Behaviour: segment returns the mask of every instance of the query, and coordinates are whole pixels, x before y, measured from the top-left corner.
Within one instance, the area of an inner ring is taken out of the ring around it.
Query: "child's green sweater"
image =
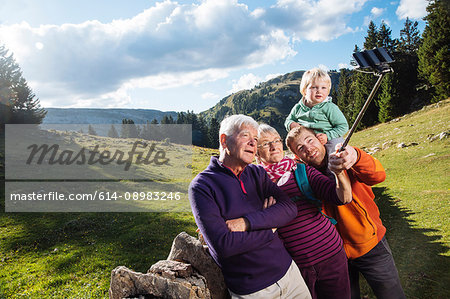
[[[322,102],[310,108],[305,105],[302,98],[292,109],[285,122],[285,127],[289,132],[291,123],[296,122],[304,126],[312,129],[316,131],[316,133],[326,133],[328,140],[329,140],[343,136],[349,129],[347,121],[345,117],[338,107],[338,106],[331,102],[331,97],[329,97]]]

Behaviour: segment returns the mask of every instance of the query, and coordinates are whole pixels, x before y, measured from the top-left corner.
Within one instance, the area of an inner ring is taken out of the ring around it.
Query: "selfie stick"
[[[369,73],[372,73],[378,77],[378,79],[357,117],[350,130],[342,146],[338,151],[339,152],[343,151],[348,144],[351,137],[359,124],[367,109],[369,105],[377,91],[385,74],[389,72],[393,72],[392,68],[390,68],[388,64],[394,62],[393,58],[388,51],[384,48],[376,48],[376,49],[354,53],[353,56],[356,62],[359,66],[359,68],[370,68],[373,70]]]

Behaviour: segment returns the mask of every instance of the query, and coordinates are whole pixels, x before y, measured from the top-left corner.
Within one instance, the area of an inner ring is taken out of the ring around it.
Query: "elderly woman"
[[[272,181],[277,182],[281,189],[292,198],[296,197],[301,199],[296,201],[297,209],[297,217],[285,226],[278,228],[278,232],[287,249],[300,269],[313,298],[350,298],[349,280],[347,266],[347,259],[340,236],[332,223],[321,212],[320,208],[302,195],[294,174],[297,164],[294,160],[284,155],[282,141],[277,131],[268,125],[260,124],[258,134],[258,144],[257,159],[267,172]],[[345,172],[335,173],[336,181],[331,180],[312,167],[306,166],[305,171],[310,186],[316,198],[338,205],[350,202],[352,197],[350,181]],[[292,130],[288,135],[287,140],[294,144],[297,130]]]
[[[194,178],[189,188],[189,198],[196,222],[209,248],[211,255],[221,269],[226,283],[232,298],[280,298],[280,293],[282,298],[312,298],[299,271],[299,270],[276,233],[270,228],[284,225],[296,216],[296,206],[269,178],[264,169],[252,164],[257,148],[258,124],[250,117],[242,115],[233,115],[223,120],[219,130],[220,156],[211,158],[209,166]],[[264,210],[264,200],[273,196],[278,202]],[[244,225],[243,231],[231,232],[228,227]],[[245,231],[246,227],[252,231]]]

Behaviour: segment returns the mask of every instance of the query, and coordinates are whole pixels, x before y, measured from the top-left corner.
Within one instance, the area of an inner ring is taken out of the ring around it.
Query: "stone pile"
[[[207,247],[198,240],[182,231],[174,240],[167,260],[157,261],[146,273],[135,272],[123,266],[116,267],[112,272],[109,293],[110,299],[129,298],[178,298],[182,299],[189,298],[213,298],[224,299],[229,297],[223,277],[220,269],[208,253]]]

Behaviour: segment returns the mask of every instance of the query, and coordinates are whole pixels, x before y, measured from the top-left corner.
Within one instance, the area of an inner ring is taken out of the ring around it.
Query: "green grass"
[[[450,298],[450,221],[450,138],[431,141],[427,137],[450,131],[450,99],[440,103],[426,107],[422,110],[403,117],[398,121],[378,125],[355,134],[350,143],[371,150],[375,147],[382,148],[383,143],[393,141],[391,146],[374,154],[382,163],[386,170],[387,176],[386,181],[374,187],[376,202],[380,209],[381,217],[387,229],[387,238],[391,246],[400,276],[407,298]],[[374,298],[368,287],[364,285],[365,292],[370,298]],[[402,148],[396,146],[402,142],[409,146]]]
[[[4,183],[0,188],[1,203],[0,208],[0,298],[107,298],[111,270],[117,266],[124,265],[136,271],[145,272],[154,262],[167,258],[173,238],[183,230],[194,236],[196,227],[191,213],[4,213]],[[356,133],[350,143],[370,150],[377,146],[381,148],[384,142],[392,140],[393,145],[374,154],[383,164],[387,173],[387,181],[374,187],[377,203],[380,209],[382,219],[388,230],[387,236],[393,252],[407,298],[450,298],[449,284],[450,246],[449,208],[450,192],[449,165],[450,143],[449,139],[430,141],[426,137],[450,130],[450,101],[446,100],[437,108],[433,105],[404,117],[400,121],[383,124]],[[219,151],[194,147],[191,169],[197,174],[208,165],[210,157]],[[363,294],[368,298],[375,298],[367,285],[363,283]],[[406,144],[419,143],[405,148],[396,148],[401,141]]]
[[[4,183],[2,179],[0,190],[0,298],[107,298],[111,272],[116,266],[123,265],[136,271],[145,272],[156,262],[167,258],[174,237],[183,230],[195,236],[196,226],[191,213],[4,213]],[[214,150],[194,148],[195,153],[193,170],[197,172],[205,168],[211,155],[218,152]]]

